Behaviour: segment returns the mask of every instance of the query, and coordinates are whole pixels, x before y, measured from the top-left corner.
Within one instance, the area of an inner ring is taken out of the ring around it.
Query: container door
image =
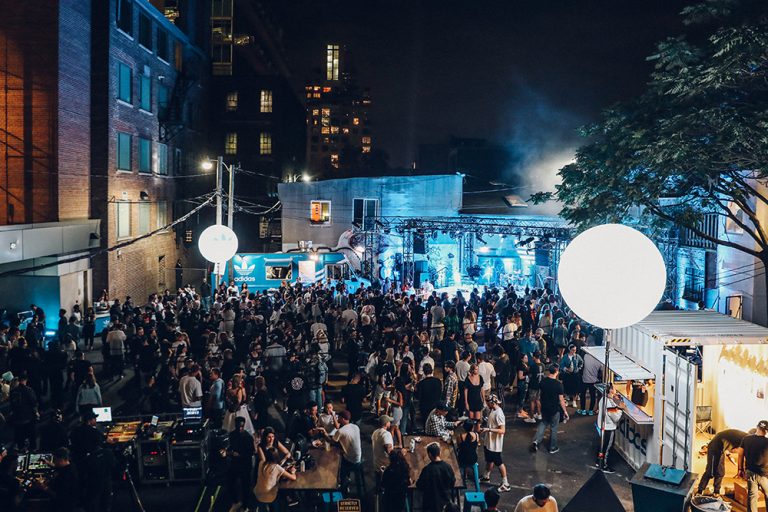
[[[695,426],[695,412],[696,366],[673,351],[665,349],[663,353],[664,367],[663,379],[664,391],[662,399],[662,419],[661,464],[689,471],[692,464],[693,433]]]

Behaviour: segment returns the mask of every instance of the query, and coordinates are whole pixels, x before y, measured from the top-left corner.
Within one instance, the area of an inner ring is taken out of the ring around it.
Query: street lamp
[[[561,257],[558,270],[558,285],[566,304],[581,318],[593,325],[605,329],[605,368],[603,373],[604,393],[601,410],[601,440],[599,457],[600,469],[605,469],[603,448],[605,433],[607,378],[612,330],[630,326],[642,320],[655,309],[663,293],[666,282],[666,271],[663,259],[653,242],[637,230],[620,224],[606,224],[588,229],[576,237],[566,248]]]

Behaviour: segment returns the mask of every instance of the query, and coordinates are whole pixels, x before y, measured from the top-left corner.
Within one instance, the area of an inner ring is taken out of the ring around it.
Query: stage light
[[[518,241],[517,246],[520,247],[528,245],[534,241],[534,237],[530,237],[523,240]]]
[[[666,285],[666,271],[662,257],[655,245],[644,235],[638,231],[620,224],[607,224],[592,228],[578,235],[566,248],[561,257],[558,272],[559,287],[565,302],[579,317],[596,326],[608,329],[616,329],[632,325],[642,320],[657,306]]]
[[[202,256],[208,261],[214,263],[222,263],[227,261],[233,257],[237,251],[238,245],[238,240],[236,235],[231,229],[226,226],[220,225],[212,225],[205,229],[200,235],[198,242],[198,247]]]
[[[315,261],[315,262],[319,261],[319,257],[318,254],[314,253],[310,253],[309,258],[311,261]]]
[[[490,248],[486,246],[482,247],[481,246],[478,250],[479,253],[486,253],[490,252]]]

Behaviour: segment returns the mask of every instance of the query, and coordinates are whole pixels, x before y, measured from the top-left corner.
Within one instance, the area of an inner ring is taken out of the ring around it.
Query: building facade
[[[103,247],[125,246],[94,258],[94,287],[99,296],[104,289],[110,297],[129,295],[141,303],[148,294],[176,286],[174,268],[183,255],[183,247],[173,228],[158,232],[147,238],[140,238],[172,224],[175,212],[181,211],[176,180],[190,169],[195,173],[202,154],[201,140],[205,109],[204,82],[207,70],[207,56],[172,22],[147,0],[106,0],[93,3],[91,95],[91,211],[101,222],[101,241]]]
[[[321,178],[346,177],[366,166],[366,159],[372,152],[373,144],[369,114],[371,103],[369,91],[359,89],[351,69],[347,52],[344,46],[338,43],[330,43],[326,45],[323,74],[305,86],[307,113],[307,162],[308,178],[314,179]]]
[[[83,304],[91,298],[91,268],[86,255],[99,245],[99,218],[89,210],[90,138],[90,53],[91,2],[87,0],[51,3],[39,0],[6,4],[0,20],[0,111],[4,112],[0,134],[0,254],[0,308],[13,312],[27,310],[33,302],[48,312],[49,327],[55,327],[58,307],[70,310],[75,303]]]

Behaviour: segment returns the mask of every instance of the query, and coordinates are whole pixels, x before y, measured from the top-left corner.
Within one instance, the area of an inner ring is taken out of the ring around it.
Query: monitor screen
[[[202,422],[202,407],[183,407],[182,417],[183,421],[187,424],[193,424]]]
[[[47,470],[52,468],[52,460],[53,462],[52,454],[48,453],[41,453],[37,454],[30,454],[29,461],[27,469],[30,471],[40,471]]]
[[[97,423],[103,423],[112,421],[112,414],[111,407],[96,407],[92,409],[95,415],[96,413],[96,419]]]
[[[159,419],[159,417],[155,415],[152,415],[150,423],[152,427],[157,426]]]

